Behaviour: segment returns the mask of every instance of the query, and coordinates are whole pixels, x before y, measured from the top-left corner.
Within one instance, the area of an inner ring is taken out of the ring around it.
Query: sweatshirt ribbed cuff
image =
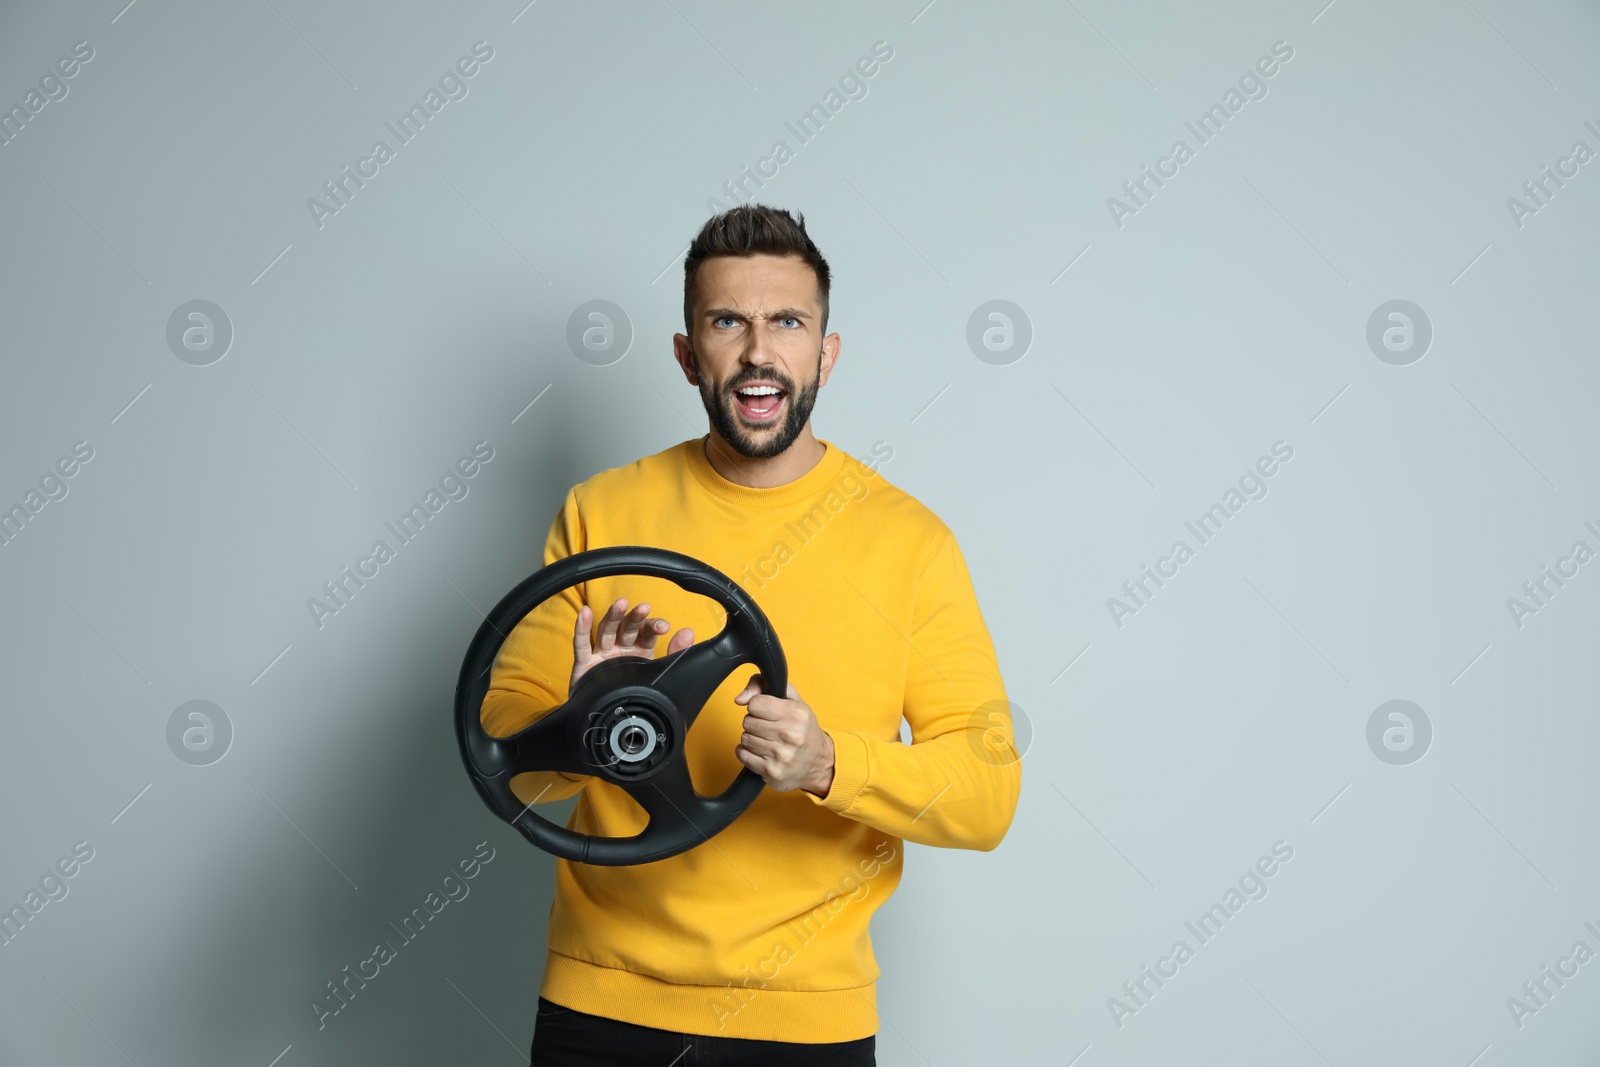
[[[866,783],[869,767],[867,742],[856,732],[839,732],[823,729],[833,742],[835,763],[833,780],[827,797],[819,797],[809,792],[805,794],[814,803],[839,813],[847,811],[859,797]]]

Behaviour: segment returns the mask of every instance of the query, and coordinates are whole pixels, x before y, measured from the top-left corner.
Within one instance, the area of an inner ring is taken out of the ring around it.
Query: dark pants
[[[540,997],[531,1052],[531,1067],[758,1067],[875,1067],[875,1036],[844,1042],[811,1044],[684,1034],[614,1020],[566,1008]]]

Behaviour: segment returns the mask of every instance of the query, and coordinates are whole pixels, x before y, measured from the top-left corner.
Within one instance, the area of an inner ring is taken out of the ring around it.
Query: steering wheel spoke
[[[650,815],[650,822],[640,839],[651,836],[659,837],[681,831],[686,827],[698,826],[704,819],[706,798],[694,788],[683,753],[679,752],[667,761],[658,773],[646,780],[624,784],[623,788]]]
[[[573,774],[590,774],[593,770],[585,765],[567,741],[568,719],[572,713],[568,704],[562,704],[544,714],[537,720],[516,733],[501,739],[507,765],[513,774],[535,771],[561,771]]]
[[[732,627],[731,623],[710,640],[695,644],[654,662],[658,669],[642,681],[670,700],[682,717],[686,728],[692,725],[711,696],[736,666],[750,660],[749,652]]]

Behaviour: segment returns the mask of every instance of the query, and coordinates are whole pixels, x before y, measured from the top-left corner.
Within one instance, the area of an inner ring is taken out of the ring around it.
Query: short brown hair
[[[693,312],[696,295],[695,284],[699,267],[708,258],[727,256],[747,257],[759,254],[800,256],[815,272],[822,320],[821,330],[826,333],[829,310],[830,271],[826,261],[806,232],[803,213],[795,219],[787,210],[758,204],[743,204],[714,216],[707,221],[691,244],[685,260],[684,307],[686,330],[693,337]]]

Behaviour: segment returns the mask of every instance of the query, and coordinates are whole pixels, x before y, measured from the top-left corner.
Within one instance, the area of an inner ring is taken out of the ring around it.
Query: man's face
[[[818,389],[825,383],[839,350],[838,334],[822,337],[816,274],[800,256],[757,255],[750,257],[717,257],[704,261],[698,270],[692,338],[680,334],[674,338],[677,360],[697,386],[714,430],[736,451],[747,458],[764,458],[784,453],[807,427]]]

